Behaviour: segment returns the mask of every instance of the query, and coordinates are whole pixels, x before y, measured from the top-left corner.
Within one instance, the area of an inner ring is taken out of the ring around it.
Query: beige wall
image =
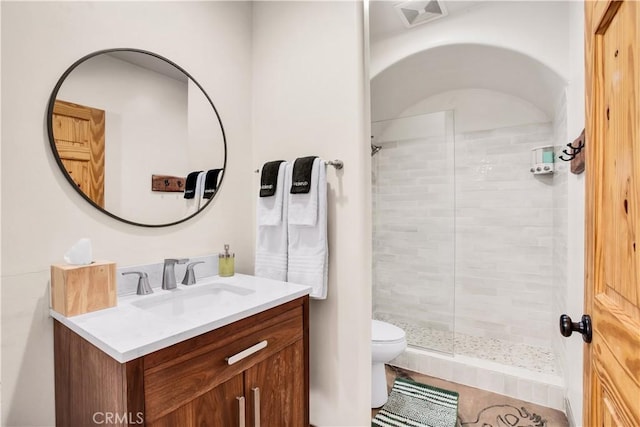
[[[317,426],[364,426],[370,423],[370,385],[371,245],[370,170],[368,108],[364,104],[366,99],[363,48],[363,12],[361,2],[255,2],[253,18],[254,73],[253,78],[253,170],[269,160],[282,159],[292,160],[307,155],[317,155],[325,159],[342,159],[345,165],[343,170],[327,169],[330,267],[328,297],[325,301],[311,301],[311,423]],[[256,173],[254,189],[258,187],[258,177]]]
[[[235,249],[238,272],[251,273],[253,266],[253,240],[251,219],[242,220],[237,213],[253,210],[251,160],[251,5],[243,2],[2,2],[2,180],[2,425],[53,425],[54,419],[52,321],[48,316],[48,270],[51,263],[60,262],[66,249],[80,237],[92,239],[94,257],[116,261],[119,266],[157,262],[168,256],[192,256],[218,252],[226,241]],[[200,83],[213,99],[224,124],[228,143],[228,172],[218,196],[205,212],[185,224],[162,229],[145,229],[118,222],[93,209],[72,189],[59,171],[50,150],[45,127],[45,113],[49,95],[61,73],[77,59],[90,52],[111,47],[135,47],[156,52],[180,64]]]

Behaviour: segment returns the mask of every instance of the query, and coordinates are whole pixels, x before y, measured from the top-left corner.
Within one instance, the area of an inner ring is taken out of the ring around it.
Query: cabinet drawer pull
[[[252,389],[254,396],[253,395],[254,401],[254,427],[260,427],[260,391],[259,387],[254,387]]]
[[[262,349],[266,348],[268,343],[264,340],[236,354],[225,359],[229,366],[257,352]]]
[[[238,400],[239,408],[239,427],[244,427],[246,426],[245,417],[245,400],[244,396],[239,396],[235,398]]]

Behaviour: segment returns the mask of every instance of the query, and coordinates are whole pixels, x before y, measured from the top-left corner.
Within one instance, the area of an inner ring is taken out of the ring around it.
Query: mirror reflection
[[[115,49],[93,53],[77,62],[62,77],[52,96],[48,112],[49,134],[56,159],[68,180],[89,202],[109,215],[126,222],[148,226],[163,226],[183,221],[198,213],[212,200],[222,179],[226,158],[226,144],[222,123],[210,99],[195,80],[175,64],[150,52],[128,49]]]

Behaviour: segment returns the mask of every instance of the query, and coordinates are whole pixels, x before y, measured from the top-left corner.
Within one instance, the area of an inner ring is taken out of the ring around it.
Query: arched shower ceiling
[[[529,102],[542,111],[552,120],[558,101],[567,83],[564,78],[548,66],[526,54],[501,47],[479,44],[465,43],[438,46],[421,51],[400,60],[380,72],[371,79],[372,121],[397,117],[408,108],[420,101],[440,93],[460,89],[487,89],[512,95]]]

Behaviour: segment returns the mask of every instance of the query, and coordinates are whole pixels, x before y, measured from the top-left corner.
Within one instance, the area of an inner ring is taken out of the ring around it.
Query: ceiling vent
[[[409,0],[401,3],[395,6],[401,19],[406,27],[410,28],[420,24],[426,23],[442,17],[446,16],[447,12],[444,4],[436,0],[419,1],[413,0]]]

